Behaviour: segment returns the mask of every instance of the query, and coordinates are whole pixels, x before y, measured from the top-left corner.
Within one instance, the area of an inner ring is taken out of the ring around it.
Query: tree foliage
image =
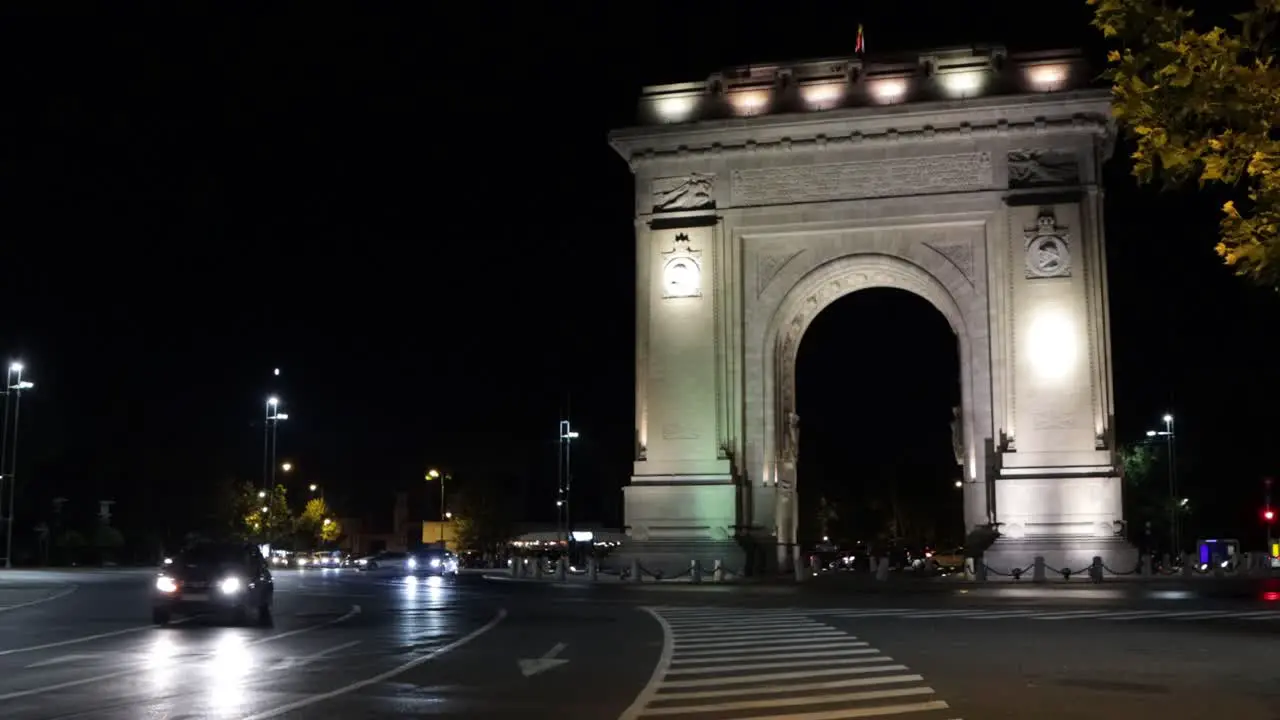
[[[1133,173],[1140,182],[1222,184],[1239,196],[1225,203],[1216,253],[1240,275],[1280,289],[1280,172],[1280,140],[1271,127],[1280,113],[1280,69],[1275,66],[1273,30],[1280,15],[1280,0],[1256,0],[1253,10],[1233,16],[1236,24],[1233,32],[1221,27],[1196,28],[1193,12],[1155,0],[1087,0],[1095,9],[1094,26],[1122,46],[1109,54],[1114,116],[1136,142]]]
[[[1146,489],[1150,485],[1149,481],[1156,463],[1156,455],[1152,446],[1148,444],[1136,444],[1120,447],[1118,452],[1125,485],[1133,490]]]
[[[460,548],[474,550],[489,550],[498,547],[509,539],[512,529],[512,520],[507,493],[494,478],[474,477],[469,479],[450,499],[449,505],[453,513],[453,521],[456,525],[456,538]]]
[[[323,498],[311,498],[306,504],[303,511],[296,521],[296,528],[298,539],[309,545],[320,545],[334,542],[341,536],[341,526]]]
[[[286,487],[278,485],[269,494],[250,483],[246,482],[241,484],[236,496],[237,504],[237,515],[240,519],[238,535],[247,540],[277,544],[289,538],[294,528],[294,519],[288,504]]]

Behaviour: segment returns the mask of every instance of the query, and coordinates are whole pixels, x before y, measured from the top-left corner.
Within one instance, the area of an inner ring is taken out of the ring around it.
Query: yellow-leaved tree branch
[[[1280,142],[1272,125],[1280,118],[1280,70],[1275,65],[1273,31],[1280,16],[1280,0],[1255,0],[1254,9],[1234,16],[1234,29],[1195,27],[1193,12],[1155,0],[1087,0],[1094,9],[1093,25],[1121,46],[1109,53],[1114,117],[1136,143],[1133,173],[1142,184],[1159,180],[1171,185],[1197,180],[1198,184],[1221,183],[1239,195],[1225,204],[1216,251],[1238,274],[1280,289],[1280,244],[1276,235],[1280,222]]]

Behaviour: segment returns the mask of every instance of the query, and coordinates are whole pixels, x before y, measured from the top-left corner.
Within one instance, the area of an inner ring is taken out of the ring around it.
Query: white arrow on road
[[[517,661],[524,677],[529,677],[565,664],[569,661],[555,657],[566,648],[566,644],[562,642],[556,644],[545,654],[541,658],[533,659],[521,659]]]

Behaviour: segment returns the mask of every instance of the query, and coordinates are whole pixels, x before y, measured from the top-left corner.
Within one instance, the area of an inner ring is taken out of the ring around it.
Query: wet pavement
[[[843,720],[847,718],[918,717],[922,720],[1128,718],[1137,715],[1274,720],[1280,691],[1274,691],[1274,649],[1280,641],[1280,601],[1266,592],[1230,597],[1175,588],[1135,596],[1099,589],[996,588],[991,592],[836,592],[818,587],[600,586],[504,583],[473,576],[444,581],[330,570],[277,572],[276,622],[270,629],[189,619],[161,629],[149,624],[150,571],[0,573],[0,627],[0,714],[5,720],[239,718],[374,718],[429,717],[595,720],[666,718],[696,720]]]

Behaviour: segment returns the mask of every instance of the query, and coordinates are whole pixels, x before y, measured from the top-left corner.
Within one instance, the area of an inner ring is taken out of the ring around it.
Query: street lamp
[[[1164,437],[1166,443],[1167,453],[1169,493],[1169,514],[1171,551],[1175,553],[1179,552],[1180,546],[1180,531],[1178,519],[1178,509],[1186,503],[1177,503],[1176,445],[1175,417],[1170,413],[1165,413],[1161,419],[1165,427],[1163,431],[1149,430],[1145,433],[1148,438]]]
[[[289,418],[288,414],[280,411],[281,400],[276,396],[272,396],[266,399],[264,429],[264,490],[274,486],[275,480],[278,423]]]
[[[309,485],[309,488],[310,492],[316,492],[317,488],[316,484],[313,483]]]
[[[963,488],[963,481],[961,480],[956,480],[954,484],[955,488]]]
[[[33,388],[34,383],[22,379],[24,365],[20,362],[12,362],[8,369],[4,393],[5,398],[3,426],[3,436],[0,440],[0,496],[3,495],[5,481],[8,481],[7,515],[0,513],[0,518],[6,522],[5,568],[12,568],[12,548],[15,502],[17,444],[20,414],[20,403],[22,391]],[[12,436],[10,432],[10,400],[12,400]]]
[[[288,462],[284,462],[281,466],[281,470],[286,473],[292,472],[293,467],[292,463]]]
[[[444,520],[446,519],[445,498],[445,490],[446,480],[449,476],[435,469],[429,469],[424,477],[427,482],[440,481],[440,504],[439,508],[440,516],[440,540],[443,545],[445,539]]]
[[[572,475],[571,466],[571,441],[579,437],[579,433],[571,429],[570,420],[562,420],[559,424],[558,480],[559,484],[556,504],[558,509],[558,523],[559,536],[562,541],[567,541],[572,531],[571,508],[571,496]]]

